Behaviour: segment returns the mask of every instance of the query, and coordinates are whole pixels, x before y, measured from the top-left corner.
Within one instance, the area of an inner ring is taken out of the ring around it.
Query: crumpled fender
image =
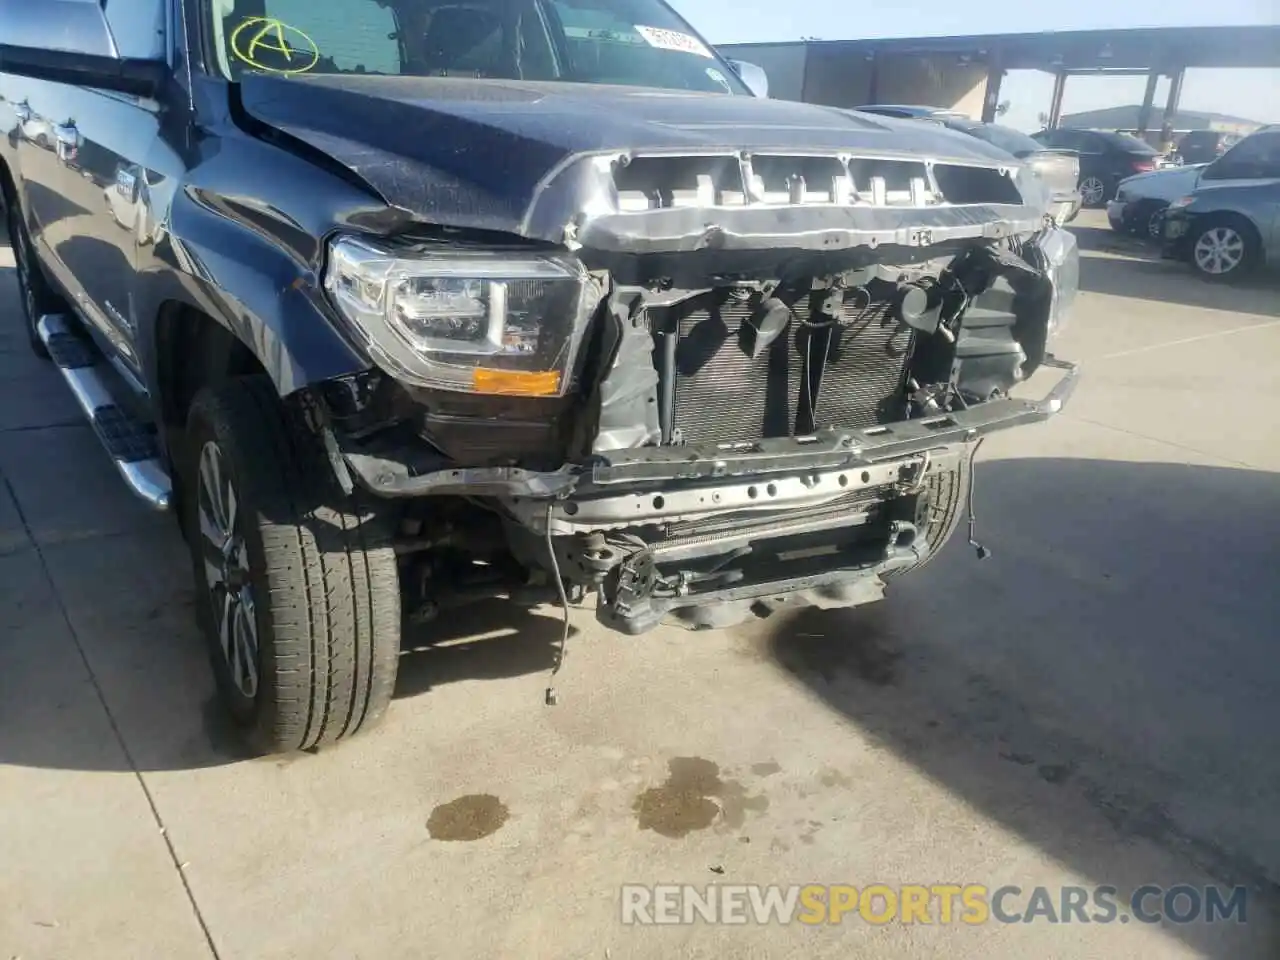
[[[372,361],[336,316],[321,292],[326,237],[352,224],[376,228],[380,218],[396,217],[381,200],[302,158],[258,141],[223,139],[221,152],[193,169],[169,199],[151,250],[142,256],[135,293],[135,316],[157,318],[166,303],[185,303],[221,323],[254,353],[282,396],[321,381],[370,369]],[[141,325],[138,346],[149,382],[155,382],[157,360],[155,324]],[[253,185],[245,184],[246,171],[253,171]]]

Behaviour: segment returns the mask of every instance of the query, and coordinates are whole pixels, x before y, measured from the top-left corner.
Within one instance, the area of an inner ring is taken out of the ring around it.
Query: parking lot
[[[266,760],[243,757],[221,716],[192,615],[189,564],[173,518],[150,514],[127,494],[55,372],[30,355],[19,323],[10,252],[0,248],[0,864],[0,959],[549,957],[1260,958],[1280,956],[1280,649],[1280,285],[1212,286],[1106,229],[1104,217],[1087,211],[1075,225],[1085,248],[1081,298],[1058,353],[1085,363],[1083,382],[1067,411],[1053,422],[994,436],[983,445],[976,473],[977,536],[993,553],[979,562],[961,532],[936,564],[893,587],[886,602],[852,611],[811,611],[728,631],[661,630],[633,639],[608,634],[578,610],[555,708],[541,703],[560,621],[489,606],[408,641],[390,719],[373,734],[322,754]],[[619,890],[626,883],[1042,886],[1099,886],[1245,885],[1248,922],[871,924],[851,913],[841,925],[623,925]]]

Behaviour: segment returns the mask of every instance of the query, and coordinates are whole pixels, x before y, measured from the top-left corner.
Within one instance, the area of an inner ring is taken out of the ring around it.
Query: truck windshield
[[[208,0],[215,54],[224,74],[233,80],[252,70],[286,76],[336,73],[614,84],[751,96],[744,83],[663,0],[323,0]]]

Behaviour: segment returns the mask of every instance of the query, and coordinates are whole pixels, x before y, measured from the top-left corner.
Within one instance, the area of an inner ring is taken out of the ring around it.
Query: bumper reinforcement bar
[[[366,488],[379,495],[397,498],[452,494],[540,499],[545,500],[569,498],[579,487],[598,488],[614,484],[640,484],[665,481],[741,477],[761,478],[774,473],[808,473],[870,468],[891,461],[925,454],[950,445],[966,443],[993,432],[1048,419],[1062,410],[1078,383],[1079,365],[1047,356],[1042,366],[1062,371],[1059,381],[1040,399],[1008,398],[986,402],[959,411],[857,430],[831,430],[815,436],[769,439],[738,445],[699,445],[634,449],[599,455],[580,467],[569,466],[553,472],[538,472],[512,467],[446,469],[413,475],[405,468],[346,449],[344,459]]]

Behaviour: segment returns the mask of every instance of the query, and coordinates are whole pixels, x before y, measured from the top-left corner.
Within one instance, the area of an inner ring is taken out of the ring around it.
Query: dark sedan
[[[1120,181],[1135,174],[1153,171],[1159,166],[1159,153],[1145,141],[1129,134],[1072,128],[1054,128],[1036,133],[1031,137],[1046,147],[1075,150],[1079,154],[1080,172],[1079,186],[1083,205],[1090,208],[1102,207],[1115,196]]]
[[[943,120],[949,118],[966,118],[966,115],[958,111],[923,105],[882,104],[864,105],[853,108],[858,111],[905,119],[922,119]]]
[[[1197,164],[1210,163],[1222,156],[1242,138],[1238,135],[1222,131],[1206,130],[1192,130],[1182,136],[1175,149],[1175,154],[1183,164]]]

